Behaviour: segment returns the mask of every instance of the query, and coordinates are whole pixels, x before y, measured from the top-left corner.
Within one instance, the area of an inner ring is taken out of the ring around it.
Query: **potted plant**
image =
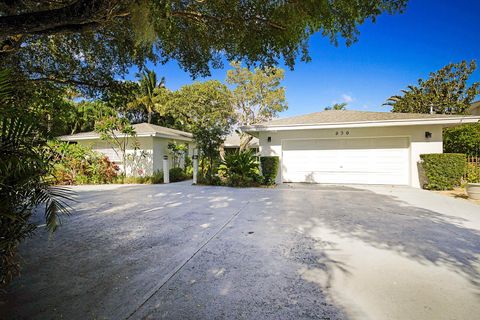
[[[472,163],[468,163],[467,168],[467,180],[466,191],[470,199],[479,200],[480,200],[480,165]]]

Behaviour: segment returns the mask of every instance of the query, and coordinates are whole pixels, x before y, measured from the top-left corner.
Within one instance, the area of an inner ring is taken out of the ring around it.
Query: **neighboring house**
[[[194,145],[192,141],[192,134],[187,132],[181,131],[146,123],[134,124],[133,126],[136,132],[136,138],[129,137],[128,146],[126,151],[128,158],[126,169],[126,174],[138,176],[150,175],[157,171],[163,171],[163,156],[168,154],[170,169],[172,166],[172,158],[167,147],[169,142],[183,143],[188,144],[188,156],[193,155]],[[72,142],[91,147],[95,151],[102,153],[108,156],[110,160],[120,165],[123,171],[123,157],[120,150],[115,149],[110,143],[101,139],[99,134],[95,132],[85,132],[76,134],[58,137],[59,140]]]
[[[469,113],[472,115],[480,115],[480,101],[479,101],[472,103],[471,107],[469,109]]]
[[[332,110],[276,120],[261,124],[242,127],[242,130],[259,138],[261,156],[280,156],[280,168],[276,183],[287,182],[374,184],[408,185],[420,188],[418,163],[422,154],[443,152],[442,133],[444,127],[480,121],[480,116],[466,116],[418,114],[381,112],[341,111]]]
[[[230,152],[239,150],[240,148],[240,135],[235,132],[233,132],[233,133],[226,137],[225,141],[224,142],[224,148],[226,152],[230,151]],[[253,137],[248,146],[249,149],[253,149],[255,153],[258,152],[259,145],[258,144],[258,138]]]

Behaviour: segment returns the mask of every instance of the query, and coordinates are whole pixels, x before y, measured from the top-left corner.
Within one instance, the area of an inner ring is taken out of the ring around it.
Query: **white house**
[[[463,116],[428,114],[415,114],[382,112],[340,111],[332,110],[276,120],[261,124],[242,127],[243,131],[259,138],[260,155],[265,156],[278,156],[280,160],[280,167],[276,183],[294,182],[357,184],[382,184],[405,185],[420,187],[419,170],[420,154],[443,153],[442,131],[444,127],[480,121],[480,116]]]
[[[233,132],[225,138],[224,145],[224,149],[226,150],[235,151],[240,149],[240,145],[241,139],[239,134],[235,132]],[[249,149],[258,150],[258,139],[254,136],[250,142],[249,141],[248,147]]]
[[[469,113],[472,115],[480,115],[480,101],[477,101],[473,103],[469,109]]]
[[[183,143],[188,145],[188,156],[193,155],[194,147],[192,135],[191,133],[146,123],[142,123],[133,125],[136,133],[136,138],[128,137],[128,145],[126,149],[128,159],[126,169],[126,174],[139,176],[150,175],[157,171],[163,171],[163,157],[167,154],[169,161],[169,166],[172,167],[172,157],[167,147],[169,142]],[[95,151],[102,153],[108,156],[110,160],[120,165],[123,171],[123,156],[120,151],[110,143],[101,139],[99,134],[95,132],[84,132],[76,134],[58,137],[59,140],[72,142],[91,147]],[[117,135],[122,139],[122,135]]]

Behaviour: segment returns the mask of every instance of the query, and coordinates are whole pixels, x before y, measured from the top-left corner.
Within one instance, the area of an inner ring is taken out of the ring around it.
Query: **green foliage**
[[[147,117],[147,123],[152,123],[152,116],[157,109],[156,106],[156,97],[161,90],[165,90],[165,78],[163,77],[158,81],[155,71],[146,69],[143,73],[138,73],[136,78],[139,78],[138,87],[136,91],[135,99],[128,104],[129,108],[133,109],[139,107],[145,110]]]
[[[171,168],[169,171],[169,176],[170,182],[176,182],[186,180],[188,177],[182,168],[176,167],[175,168]]]
[[[422,165],[428,182],[423,186],[425,189],[438,190],[450,190],[457,186],[460,186],[462,177],[465,172],[466,164],[466,156],[462,154],[443,153],[445,154],[424,154],[420,155],[422,161]]]
[[[169,152],[172,156],[173,163],[173,167],[176,168],[180,166],[180,162],[181,158],[185,156],[185,155],[188,151],[188,146],[185,144],[179,144],[175,141],[168,143],[167,147],[169,151]]]
[[[430,74],[427,80],[418,79],[418,86],[409,86],[407,90],[402,90],[403,96],[391,96],[385,104],[393,107],[391,112],[412,113],[430,113],[431,107],[435,113],[446,114],[464,114],[468,109],[475,98],[480,92],[480,82],[475,82],[469,85],[469,79],[477,67],[476,63],[473,59],[470,63],[463,61],[459,63],[452,63],[444,67],[438,71]]]
[[[14,102],[13,88],[9,72],[0,69],[0,286],[6,286],[19,272],[19,263],[16,255],[18,244],[35,231],[36,225],[30,222],[33,209],[42,204],[44,205],[44,213],[47,229],[53,233],[59,225],[59,214],[69,214],[67,201],[74,195],[68,190],[51,186],[51,182],[45,178],[45,174],[51,170],[51,165],[45,151],[47,149],[46,140],[41,137],[45,134],[37,126],[36,118],[26,116],[21,118],[15,116],[15,109],[10,108]]]
[[[105,156],[99,153],[93,151],[89,148],[76,144],[72,144],[65,142],[51,141],[49,145],[51,149],[51,160],[54,164],[53,170],[51,174],[57,184],[69,185],[80,184],[100,184],[111,183],[116,180],[119,169],[119,167],[113,163]]]
[[[463,153],[467,155],[474,156],[480,156],[480,123],[473,124],[466,124],[449,128],[445,128],[443,134],[443,138],[444,142],[443,146],[446,153]]]
[[[81,1],[9,1],[0,8],[0,67],[10,66],[19,78],[40,83],[50,82],[58,86],[76,86],[91,95],[115,84],[115,75],[126,73],[132,65],[142,65],[148,60],[155,62],[178,61],[182,68],[194,75],[210,75],[210,66],[222,67],[222,58],[229,60],[243,60],[251,64],[258,62],[262,66],[273,65],[281,61],[292,68],[296,60],[309,61],[308,42],[311,35],[318,32],[336,45],[340,37],[349,45],[357,40],[359,33],[357,27],[367,20],[373,20],[384,12],[393,13],[402,12],[408,0],[381,0],[359,1],[350,0],[312,1],[260,1],[256,0],[238,1],[193,1],[141,0],[137,1],[117,0],[85,0]]]
[[[215,80],[203,82],[196,82],[190,85],[183,86],[180,90],[174,92],[171,98],[168,102],[168,107],[171,113],[183,124],[184,130],[192,132],[196,144],[202,158],[201,165],[202,174],[207,180],[212,178],[215,171],[214,167],[219,157],[219,148],[223,142],[226,135],[230,132],[235,120],[235,114],[232,104],[232,97],[228,88],[223,84]]]
[[[238,121],[240,125],[252,125],[268,121],[277,116],[280,112],[284,111],[288,108],[285,96],[285,88],[279,85],[284,78],[284,70],[276,67],[270,67],[262,69],[256,68],[252,71],[248,68],[243,68],[240,62],[231,62],[232,70],[227,71],[227,83],[235,86],[233,90],[233,100],[234,106],[238,115]],[[245,150],[253,137],[243,132],[240,136],[240,150]]]
[[[348,109],[345,107],[349,104],[345,102],[343,103],[336,103],[329,107],[325,107],[324,110],[328,111],[329,110],[344,110]]]
[[[279,166],[279,160],[278,156],[261,156],[260,160],[262,175],[264,178],[264,183],[267,185],[271,185],[275,184],[277,174]]]
[[[257,160],[252,151],[248,150],[249,151],[241,151],[233,153],[229,153],[225,155],[225,159],[221,163],[219,169],[219,173],[226,178],[227,185],[237,187],[237,186],[242,187],[253,185],[251,184],[259,181],[259,168]]]
[[[480,183],[480,164],[469,163],[467,164],[466,173],[466,182],[469,183]]]
[[[191,177],[193,177],[193,164],[192,159],[188,156],[186,154],[185,159],[185,161],[184,166],[185,166],[184,170],[186,175],[190,178]]]
[[[155,171],[153,175],[149,176],[131,176],[125,177],[119,181],[122,183],[129,184],[161,184],[164,182],[164,178],[163,171]]]
[[[126,171],[128,156],[126,151],[129,145],[129,141],[133,140],[134,145],[137,145],[136,133],[132,125],[124,118],[120,118],[113,116],[109,116],[99,120],[95,124],[95,131],[99,133],[101,139],[108,142],[112,146],[112,150],[118,155],[119,159],[121,154],[122,162],[124,168],[124,172]],[[137,150],[136,146],[134,149]]]

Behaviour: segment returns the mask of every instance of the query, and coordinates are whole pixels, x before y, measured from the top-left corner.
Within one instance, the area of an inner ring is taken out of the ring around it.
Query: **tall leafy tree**
[[[480,92],[480,82],[476,82],[469,84],[469,78],[476,69],[476,62],[473,60],[469,62],[463,61],[456,63],[452,63],[435,72],[430,73],[429,78],[425,80],[419,78],[417,86],[408,86],[407,90],[402,90],[402,95],[391,96],[384,105],[392,106],[392,112],[413,113],[429,113],[431,112],[445,114],[464,114],[468,109],[476,97]]]
[[[147,114],[147,122],[152,124],[152,116],[155,111],[156,97],[159,93],[159,91],[165,88],[165,77],[158,79],[155,71],[146,69],[143,73],[138,73],[137,76],[139,79],[138,86],[138,90],[135,99],[129,103],[129,106],[135,108],[141,107],[145,109]]]
[[[90,94],[101,92],[114,84],[115,76],[126,73],[132,64],[142,65],[146,59],[163,63],[173,58],[193,75],[208,75],[210,66],[221,66],[222,58],[259,64],[263,66],[276,64],[280,59],[292,68],[297,58],[307,62],[310,58],[308,52],[308,38],[317,31],[336,45],[341,37],[348,45],[358,40],[358,26],[368,20],[373,20],[383,12],[394,13],[403,11],[408,0],[317,0],[299,1],[237,0],[233,1],[213,0],[203,1],[163,0],[140,0],[136,1],[118,0],[49,0],[43,1],[5,1],[0,3],[0,66],[10,66],[18,80],[39,83],[51,82],[58,86],[73,85]]]
[[[251,125],[256,124],[270,120],[278,115],[278,113],[287,109],[287,105],[285,97],[285,88],[280,85],[284,77],[284,70],[276,67],[256,68],[252,71],[248,68],[244,68],[239,62],[231,62],[233,68],[227,72],[227,83],[234,85],[233,94],[234,105],[238,115],[238,120],[240,125]],[[242,132],[241,136],[240,149],[245,150],[253,137]]]
[[[212,179],[215,164],[219,156],[219,148],[235,122],[235,112],[232,103],[232,95],[228,88],[221,82],[214,80],[203,82],[196,82],[190,85],[185,86],[173,93],[168,102],[168,108],[182,124],[185,130],[193,133],[195,142],[201,153],[203,166],[202,170],[206,178],[210,180]]]

